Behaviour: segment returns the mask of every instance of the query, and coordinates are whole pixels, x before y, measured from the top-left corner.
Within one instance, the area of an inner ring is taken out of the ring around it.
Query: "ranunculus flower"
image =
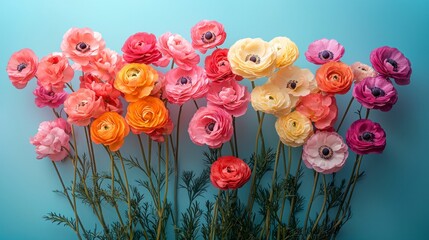
[[[266,77],[271,75],[275,69],[276,66],[277,52],[273,45],[259,38],[254,39],[248,38],[239,40],[233,44],[229,50],[228,55],[228,59],[233,73],[241,76],[250,80],[254,80],[258,78]]]
[[[242,77],[233,73],[231,69],[230,64],[227,57],[229,49],[215,49],[210,56],[205,57],[205,67],[206,73],[209,79],[214,82],[219,82],[226,81],[231,79],[239,81],[243,79]]]
[[[169,113],[162,100],[158,98],[147,96],[135,102],[131,102],[128,106],[127,111],[125,118],[130,127],[132,132],[136,134],[144,133],[149,134],[158,129],[161,129],[165,127],[169,120]]]
[[[365,64],[359,62],[355,62],[350,66],[352,69],[355,83],[357,83],[368,77],[376,77],[378,74],[373,68]]]
[[[318,172],[325,174],[329,174],[340,171],[345,163],[349,153],[347,145],[344,142],[341,136],[335,132],[319,131],[309,138],[303,147],[302,159],[305,165],[309,168],[311,168]]]
[[[392,83],[383,76],[378,76],[376,77],[372,77],[366,78],[360,82],[355,85],[353,91],[353,96],[365,107],[369,109],[379,109],[385,112],[390,110],[397,101],[398,97],[397,92]]]
[[[237,189],[243,186],[250,178],[251,174],[251,170],[249,166],[242,160],[233,156],[222,156],[217,159],[211,166],[210,173],[210,179],[213,185],[217,188],[224,190],[233,189]]]
[[[98,55],[90,59],[90,63],[82,68],[82,71],[86,73],[90,73],[97,76],[104,81],[113,82],[116,76],[117,72],[123,67],[124,63],[122,57],[116,52],[107,48],[102,49]]]
[[[52,108],[56,108],[63,104],[65,100],[67,97],[67,92],[64,91],[56,93],[58,92],[49,91],[44,88],[40,86],[38,86],[33,92],[36,98],[35,99],[35,103],[37,107],[42,108],[47,106]]]
[[[338,114],[338,110],[335,97],[331,95],[324,95],[321,93],[312,93],[306,96],[301,97],[295,109],[300,112],[310,119],[311,121],[315,123],[315,127],[322,130],[332,128],[337,118]]]
[[[293,96],[291,96],[285,91],[281,89],[276,85],[269,83],[260,86],[256,86],[251,93],[251,102],[252,106],[256,111],[260,111],[265,113],[272,114],[278,117],[285,115],[291,112],[291,110],[295,105],[296,101]]]
[[[313,127],[311,121],[304,115],[299,112],[295,111],[283,116],[279,117],[275,123],[275,128],[280,139],[284,144],[293,147],[297,147],[303,145],[308,138],[313,134]]]
[[[245,86],[241,85],[234,80],[230,79],[232,80],[217,83],[215,82],[211,83],[207,95],[207,106],[217,106],[222,108],[235,117],[243,116],[247,110],[247,107],[250,100],[250,94]]]
[[[346,142],[353,152],[363,155],[363,154],[376,153],[382,153],[385,148],[386,144],[386,135],[383,129],[379,124],[367,119],[361,119],[352,123],[346,134]]]
[[[299,56],[299,52],[298,48],[295,43],[288,38],[286,37],[277,37],[268,42],[272,45],[273,45],[276,50],[276,56],[277,54],[276,63],[276,67],[278,68],[282,68],[287,67],[291,65],[296,61]]]
[[[181,68],[176,68],[171,70],[167,72],[165,76],[165,80],[164,93],[170,103],[178,104],[181,105],[187,101],[191,99],[197,99],[205,96],[208,91],[208,84],[209,82],[203,68],[196,66],[189,71]]]
[[[316,79],[318,86],[320,90],[330,94],[343,94],[347,93],[351,86],[353,81],[353,74],[352,70],[348,65],[341,62],[329,62],[322,65],[316,72]]]
[[[147,133],[151,140],[158,142],[163,142],[165,141],[165,137],[163,136],[169,135],[172,133],[174,126],[173,122],[170,117],[167,122],[162,128],[158,128],[151,132]]]
[[[206,107],[200,107],[194,115],[191,120],[189,124],[188,132],[191,140],[195,144],[200,146],[204,144],[208,145],[211,148],[219,148],[223,143],[228,142],[231,138],[233,133],[232,116],[221,108],[213,106]]]
[[[191,29],[192,47],[200,51],[201,53],[205,54],[207,50],[218,46],[223,44],[226,38],[226,33],[222,24],[216,21],[212,20],[202,20],[192,27]]]
[[[153,34],[144,32],[140,32],[130,36],[125,42],[122,48],[123,56],[124,60],[129,63],[143,63],[148,65],[157,61],[163,56],[156,46],[157,42],[156,36]]]
[[[38,59],[35,53],[31,49],[25,48],[12,54],[8,62],[7,67],[7,72],[10,80],[13,85],[18,89],[23,89],[27,84],[36,74],[38,63]]]
[[[68,122],[80,126],[87,126],[90,122],[91,118],[96,118],[101,115],[104,111],[104,107],[102,98],[96,96],[95,92],[89,89],[84,88],[80,88],[75,92],[70,93],[64,103],[64,110],[68,116]]]
[[[90,61],[90,59],[96,57],[105,46],[105,43],[100,33],[94,31],[89,28],[72,28],[67,31],[63,37],[63,40],[61,44],[61,49],[67,57],[74,61],[77,64],[81,66],[86,66]]]
[[[114,82],[114,87],[123,93],[124,93],[124,98],[129,102],[134,102],[146,96],[149,96],[154,87],[155,83],[158,79],[158,75],[157,71],[150,66],[145,64],[135,63],[131,63],[125,65],[118,73],[116,78]]]
[[[38,80],[38,84],[43,87],[47,90],[57,92],[62,92],[65,87],[65,84],[69,82],[73,79],[74,74],[74,70],[72,68],[69,64],[68,60],[61,52],[55,52],[49,55],[42,58],[40,62],[36,73]]]
[[[315,86],[314,80],[314,76],[309,69],[302,69],[296,66],[290,66],[281,69],[273,74],[269,79],[268,82],[278,86],[283,89],[289,94],[297,97],[304,96],[308,95],[312,90],[314,84]]]
[[[387,77],[394,79],[397,84],[402,85],[408,85],[410,82],[411,73],[412,73],[411,63],[408,58],[406,58],[402,52],[395,48],[385,46],[373,50],[370,55],[370,60],[375,70],[380,74]]]
[[[307,60],[312,63],[320,65],[333,61],[339,61],[343,55],[345,51],[344,47],[334,39],[329,40],[327,39],[321,39],[313,42],[309,45],[308,49],[305,53]]]
[[[167,32],[161,36],[158,40],[158,47],[161,52],[165,57],[169,58],[173,58],[175,64],[181,68],[185,70],[190,70],[196,66],[200,62],[200,57],[195,51],[191,44],[179,34],[174,34]]]
[[[125,137],[129,134],[130,129],[124,118],[119,114],[115,112],[105,112],[97,118],[92,122],[90,127],[91,139],[94,143],[98,144],[102,144],[108,147],[112,151],[118,151],[122,146],[124,142]]]
[[[30,143],[36,147],[37,159],[41,159],[45,157],[49,157],[53,161],[60,161],[67,157],[69,149],[70,149],[69,144],[71,129],[69,125],[63,118],[58,118],[53,121],[45,121],[40,123],[37,134],[33,137],[30,138]]]

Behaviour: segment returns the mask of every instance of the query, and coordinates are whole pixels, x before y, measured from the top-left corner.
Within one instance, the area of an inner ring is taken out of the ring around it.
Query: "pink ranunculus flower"
[[[191,30],[192,46],[196,49],[200,51],[201,53],[205,54],[207,50],[218,46],[223,44],[226,38],[226,33],[222,24],[216,21],[212,20],[202,20],[192,27]]]
[[[194,115],[191,120],[189,124],[188,132],[191,139],[193,143],[200,146],[205,144],[212,148],[219,148],[223,143],[228,142],[231,138],[233,133],[232,116],[227,112],[221,108],[213,106],[206,107],[200,107]]]
[[[310,62],[319,65],[332,61],[339,61],[343,55],[345,51],[344,47],[334,39],[321,39],[313,42],[309,45],[308,49],[305,53],[306,59]]]
[[[158,78],[156,82],[155,83],[154,87],[151,92],[150,95],[151,96],[158,97],[160,98],[163,92],[163,90],[165,86],[166,82],[165,75],[163,72],[159,71],[157,71],[158,73]]]
[[[229,62],[227,57],[229,49],[217,49],[212,52],[212,54],[206,57],[205,62],[205,69],[208,77],[211,81],[215,82],[219,82],[226,81],[231,79],[239,81],[244,78],[233,73]]]
[[[35,53],[31,49],[25,48],[12,54],[7,65],[7,72],[10,80],[13,85],[18,89],[23,89],[33,77],[35,77],[38,65],[38,59]]]
[[[174,34],[167,32],[162,35],[158,40],[158,47],[162,54],[167,58],[173,58],[175,64],[181,68],[185,70],[190,70],[196,66],[200,62],[200,57],[195,51],[191,44],[179,34]]]
[[[82,67],[82,71],[86,73],[90,73],[97,76],[104,81],[113,81],[116,76],[117,72],[122,68],[125,63],[120,55],[116,52],[107,48],[102,49],[98,55],[90,59],[89,65]]]
[[[113,87],[113,78],[109,81],[104,81],[96,75],[95,75],[91,73],[85,73],[84,75],[79,77],[80,81],[80,88],[85,88],[93,90],[96,94],[97,96],[106,97],[110,97],[117,98],[121,96],[121,92]]]
[[[49,91],[42,87],[43,86],[39,86],[32,92],[35,96],[35,103],[37,107],[41,108],[45,107],[56,108],[63,104],[65,100],[67,97],[67,92],[64,91],[60,92]]]
[[[378,74],[373,68],[365,64],[359,62],[355,62],[350,66],[353,72],[354,79],[355,83],[357,83],[368,77],[376,77]]]
[[[250,101],[250,94],[245,86],[241,85],[233,79],[229,79],[231,80],[216,83],[216,82],[211,83],[207,95],[207,105],[220,107],[227,111],[227,112],[235,117],[243,116],[246,113],[248,104]]]
[[[333,127],[338,115],[338,109],[335,97],[331,95],[324,95],[321,93],[310,93],[308,96],[301,97],[295,109],[300,112],[310,119],[311,121],[315,123],[315,127],[321,130],[329,129],[329,128]]]
[[[161,143],[165,141],[165,137],[163,136],[169,135],[172,133],[174,126],[173,122],[169,117],[168,121],[163,127],[159,128],[156,129],[151,132],[147,133],[150,138],[154,141],[159,142]]]
[[[363,155],[363,154],[376,153],[382,153],[385,148],[386,144],[386,135],[383,129],[379,124],[367,119],[361,119],[352,123],[346,134],[346,142],[353,152]]]
[[[124,59],[127,63],[143,63],[148,65],[158,61],[162,56],[161,52],[158,49],[156,45],[157,44],[157,40],[155,35],[150,33],[143,32],[139,32],[130,36],[125,42],[121,50],[122,50]]]
[[[390,111],[394,104],[397,102],[398,98],[397,92],[395,88],[391,82],[381,75],[376,77],[372,77],[366,78],[360,82],[355,85],[353,89],[353,96],[365,107],[369,109],[378,109],[384,112]]]
[[[344,142],[341,136],[335,132],[319,131],[309,138],[303,147],[302,159],[305,165],[309,168],[313,169],[318,172],[325,174],[329,174],[340,171],[345,163],[349,153],[347,145]]]
[[[165,83],[164,92],[169,102],[181,105],[187,101],[191,99],[197,99],[205,96],[208,91],[208,84],[209,82],[203,68],[196,66],[189,71],[179,68],[173,69],[166,73],[165,79]]]
[[[373,50],[370,55],[370,60],[374,68],[379,74],[389,78],[393,78],[397,84],[402,85],[408,85],[410,82],[411,73],[412,73],[411,63],[408,58],[404,56],[404,54],[397,49],[391,47],[385,46]]]
[[[81,88],[76,91],[70,94],[69,95],[64,103],[64,110],[68,116],[68,122],[80,126],[87,126],[90,122],[91,118],[96,118],[104,112],[105,108],[102,98],[96,96],[95,92],[89,89]]]
[[[56,92],[61,92],[65,89],[65,84],[71,81],[74,75],[74,71],[70,65],[67,58],[65,57],[63,53],[57,52],[48,55],[42,58],[39,64],[37,71],[38,84],[46,89],[46,90]]]
[[[45,157],[49,157],[53,161],[60,161],[67,157],[69,149],[70,149],[69,144],[71,129],[69,125],[63,118],[58,118],[53,121],[45,121],[40,124],[36,135],[30,138],[30,143],[36,147],[37,159],[41,159]]]
[[[105,43],[100,33],[99,32],[95,32],[89,28],[72,28],[67,31],[63,37],[63,40],[61,44],[61,49],[67,57],[74,61],[77,64],[81,66],[85,66],[89,64],[90,60],[98,55],[105,47]]]

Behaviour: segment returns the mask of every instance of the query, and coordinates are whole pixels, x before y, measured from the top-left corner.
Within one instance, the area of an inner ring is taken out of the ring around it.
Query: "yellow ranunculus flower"
[[[281,69],[275,73],[269,78],[269,82],[278,86],[282,89],[285,89],[287,93],[297,97],[304,96],[308,95],[313,89],[315,85],[314,75],[310,70],[306,69],[302,69],[296,66],[290,66]]]
[[[272,45],[273,45],[276,50],[276,56],[277,54],[276,63],[276,67],[279,68],[283,68],[291,65],[296,61],[299,56],[299,51],[297,45],[287,37],[277,37],[268,42]]]
[[[284,116],[278,118],[275,124],[275,127],[281,141],[286,145],[293,147],[297,147],[303,145],[308,138],[313,134],[313,126],[310,120],[305,116],[298,111],[294,111]]]
[[[230,64],[232,70],[234,74],[239,75],[250,80],[254,80],[258,78],[266,77],[271,75],[275,69],[276,65],[276,49],[272,45],[265,41],[259,38],[253,39],[249,38],[245,38],[237,41],[229,50],[228,55],[228,60]]]
[[[158,75],[157,71],[150,66],[140,63],[131,63],[124,65],[118,73],[115,80],[114,85],[115,88],[124,94],[126,101],[131,102],[135,102],[144,97],[149,96],[151,92],[154,87],[155,83],[158,79]]]
[[[283,89],[283,91],[277,86],[273,84],[266,84],[259,86],[255,87],[251,93],[251,102],[252,106],[255,110],[274,115],[278,117],[288,114],[292,110],[290,109],[295,106],[292,103],[297,102],[290,98],[290,96]]]

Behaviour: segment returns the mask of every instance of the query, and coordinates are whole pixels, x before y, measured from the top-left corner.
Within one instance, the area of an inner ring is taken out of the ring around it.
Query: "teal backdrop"
[[[61,187],[49,159],[36,160],[34,148],[29,142],[29,137],[35,135],[39,122],[54,119],[50,109],[38,109],[34,104],[33,90],[36,84],[34,80],[24,90],[17,90],[11,84],[5,71],[8,59],[13,52],[25,47],[32,48],[40,58],[54,51],[59,51],[63,35],[70,27],[89,27],[101,33],[108,47],[119,52],[126,38],[132,34],[142,31],[154,33],[158,36],[167,31],[180,34],[190,40],[190,28],[202,19],[218,20],[226,27],[227,39],[223,46],[229,47],[239,39],[249,37],[260,37],[268,41],[277,36],[288,36],[298,45],[301,55],[296,65],[313,70],[317,68],[305,60],[304,53],[309,43],[319,38],[335,38],[345,46],[346,52],[343,61],[350,64],[356,61],[369,63],[369,55],[372,49],[386,45],[398,48],[412,61],[413,73],[410,86],[397,86],[399,100],[390,112],[371,112],[371,118],[381,123],[387,133],[387,148],[383,154],[365,157],[362,168],[367,174],[357,186],[352,202],[353,212],[351,220],[344,226],[338,239],[356,240],[361,239],[426,239],[429,227],[429,160],[428,156],[429,88],[428,69],[429,1],[373,0],[349,1],[336,0],[314,1],[305,0],[245,1],[141,1],[90,1],[78,0],[72,1],[23,0],[19,1],[3,1],[0,5],[0,102],[1,109],[0,126],[0,239],[75,239],[74,233],[67,228],[43,220],[42,216],[51,211],[72,215],[67,200],[51,191]],[[254,131],[256,123],[254,110],[249,109],[247,114],[238,121],[240,151],[248,157],[253,147]],[[186,134],[186,126],[182,127],[183,144],[181,151],[181,170],[194,169],[198,170],[202,168],[201,152],[207,148],[192,146]],[[309,195],[312,182],[310,170],[306,169],[303,187],[305,195]],[[69,162],[60,163],[60,168],[66,179],[71,176],[73,169]],[[340,115],[344,111],[351,93],[338,97]],[[128,137],[126,151],[135,152],[135,140]],[[353,163],[349,160],[340,176],[347,177]],[[277,140],[275,134],[267,133],[269,143],[275,147]],[[265,126],[267,132],[272,131],[273,119],[268,119]],[[357,117],[351,113],[343,126],[347,126]],[[189,121],[189,116],[194,109],[189,105],[186,111],[190,112],[182,122]],[[209,186],[209,197],[218,192],[213,187]],[[87,208],[82,218],[92,218]],[[351,109],[358,108],[356,103]]]

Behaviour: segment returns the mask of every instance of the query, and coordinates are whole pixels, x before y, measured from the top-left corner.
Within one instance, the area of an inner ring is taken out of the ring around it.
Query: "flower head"
[[[70,65],[67,58],[65,57],[63,53],[55,52],[49,55],[42,58],[39,64],[37,71],[38,84],[46,89],[46,90],[56,92],[62,92],[65,87],[65,84],[71,81],[74,75],[74,71]]]
[[[360,154],[378,153],[382,153],[385,148],[386,144],[386,135],[383,129],[379,124],[367,119],[361,119],[354,122],[347,131],[346,136],[346,142],[353,152]]]
[[[299,56],[299,52],[298,48],[295,43],[288,38],[286,37],[277,37],[268,42],[272,45],[273,45],[276,50],[276,56],[277,54],[276,63],[276,67],[278,68],[282,68],[287,67],[291,65],[296,61]]]
[[[208,145],[211,148],[218,148],[224,143],[230,140],[233,133],[232,116],[221,108],[213,106],[209,106],[207,107],[200,107],[194,115],[191,120],[189,124],[188,131],[190,137],[193,143],[200,146],[204,144]]]
[[[131,63],[125,65],[118,73],[114,83],[114,87],[124,94],[124,98],[129,102],[134,102],[146,96],[149,96],[154,87],[156,80],[157,82],[158,76],[157,71],[150,66],[145,64],[139,63]]]
[[[209,79],[213,82],[220,82],[230,80],[235,80],[239,81],[243,79],[242,77],[233,73],[231,69],[230,64],[227,57],[229,49],[215,49],[210,56],[205,57],[205,67],[206,73]]]
[[[49,157],[53,161],[60,161],[64,159],[68,154],[69,148],[70,150],[69,143],[71,129],[67,122],[63,118],[58,118],[53,121],[47,121],[40,123],[37,134],[30,139],[30,143],[36,147],[37,159],[41,159],[45,157]]]
[[[314,81],[314,76],[309,69],[302,69],[296,66],[290,66],[281,69],[273,74],[269,79],[268,82],[276,85],[282,89],[284,89],[287,93],[296,97],[305,96],[309,94],[313,89],[315,84]]]
[[[353,91],[353,96],[365,107],[369,109],[379,109],[385,112],[390,110],[397,101],[398,97],[397,92],[392,83],[384,77],[379,76],[377,77],[372,77],[366,78],[362,81],[355,85]]]
[[[311,121],[304,115],[297,111],[295,111],[283,116],[278,118],[275,124],[276,131],[279,136],[281,141],[286,145],[293,147],[297,147],[303,145],[308,138],[313,134],[313,127]]]
[[[123,66],[125,62],[123,60],[121,56],[116,52],[107,48],[102,49],[98,55],[90,59],[90,63],[82,68],[83,72],[87,73],[91,73],[93,75],[97,76],[104,81],[113,82],[116,76],[116,75]]]
[[[200,57],[195,51],[191,44],[179,34],[174,34],[167,32],[161,36],[158,40],[158,47],[160,51],[161,51],[165,58],[169,59],[173,58],[175,64],[181,68],[185,70],[190,70],[196,66],[200,62]]]
[[[309,93],[311,94],[301,97],[295,109],[300,112],[310,119],[314,123],[316,128],[322,130],[332,128],[337,118],[338,114],[338,110],[335,97],[331,95],[325,95],[321,93]]]
[[[256,111],[260,111],[265,113],[272,114],[278,117],[288,114],[295,105],[296,101],[294,97],[287,94],[288,93],[277,86],[271,83],[266,83],[266,84],[255,87],[251,93],[251,102],[252,106]]]
[[[98,144],[102,144],[109,147],[110,151],[115,151],[119,150],[122,146],[124,142],[124,138],[128,135],[130,130],[128,125],[123,117],[119,114],[115,112],[105,112],[91,123],[90,129],[91,135],[91,139],[94,143]]]
[[[373,68],[365,64],[358,62],[356,62],[350,66],[352,69],[355,83],[357,83],[368,77],[376,77],[378,74]]]
[[[316,78],[317,84],[320,90],[329,94],[346,94],[351,87],[353,79],[353,73],[351,68],[347,65],[341,62],[329,62],[322,65],[316,72]]]
[[[250,94],[245,86],[241,85],[234,80],[229,80],[218,83],[214,82],[210,84],[209,90],[207,94],[207,106],[217,106],[222,108],[235,117],[243,116],[247,110],[248,103],[250,102]]]
[[[308,50],[304,53],[308,61],[318,65],[321,65],[333,61],[339,61],[343,55],[345,51],[344,47],[334,39],[329,40],[327,39],[321,39],[313,42],[309,45]]]
[[[314,134],[313,136],[308,139],[303,148],[302,159],[305,165],[309,168],[311,168],[320,173],[327,174],[338,172],[343,166],[348,156],[348,147],[344,142],[341,136],[335,132],[319,131]]]
[[[155,62],[159,60],[162,56],[161,52],[157,49],[157,40],[155,35],[150,33],[142,32],[134,34],[127,39],[124,44],[121,50],[122,50],[124,59],[127,63],[139,63],[150,64]]]
[[[243,186],[250,178],[251,174],[251,170],[249,166],[242,160],[233,156],[222,156],[217,159],[212,165],[210,171],[210,179],[213,185],[217,188],[224,190],[233,189],[237,189]]]
[[[64,110],[68,116],[68,122],[80,126],[87,126],[90,122],[91,118],[96,118],[103,113],[105,109],[102,98],[96,96],[95,92],[89,89],[84,88],[80,88],[75,92],[69,94],[64,104]]]
[[[30,49],[24,48],[12,54],[7,65],[7,71],[9,78],[12,83],[16,88],[20,89],[24,88],[27,84],[36,74],[38,63],[38,59],[34,52]]]
[[[41,86],[39,86],[32,92],[35,96],[35,103],[37,107],[42,108],[47,106],[51,108],[56,108],[63,104],[67,97],[67,93],[64,91],[56,93],[56,92],[46,90],[46,89]]]
[[[373,50],[370,55],[370,60],[375,70],[380,74],[384,76],[389,78],[393,78],[397,84],[402,85],[407,85],[410,83],[410,79],[412,71],[411,64],[408,58],[406,58],[402,52],[395,48],[385,46]]]
[[[201,53],[205,54],[207,50],[223,44],[226,38],[226,33],[222,24],[216,21],[212,20],[202,20],[192,27],[191,29],[192,47],[200,51]]]
[[[239,40],[232,45],[228,53],[228,58],[233,73],[241,76],[250,80],[254,80],[258,78],[266,77],[271,75],[275,69],[276,65],[277,52],[273,45],[259,38],[254,39],[248,38]]]

